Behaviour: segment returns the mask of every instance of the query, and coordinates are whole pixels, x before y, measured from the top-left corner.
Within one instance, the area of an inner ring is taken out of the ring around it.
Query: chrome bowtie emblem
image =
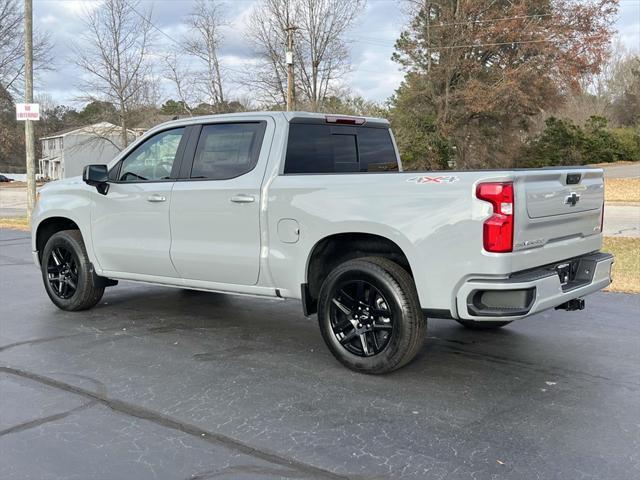
[[[570,195],[565,198],[565,204],[569,205],[573,207],[578,203],[580,199],[580,195],[574,192],[573,191]]]

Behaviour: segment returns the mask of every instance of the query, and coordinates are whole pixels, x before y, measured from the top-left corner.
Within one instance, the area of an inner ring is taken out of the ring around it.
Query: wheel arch
[[[383,235],[364,232],[340,232],[325,236],[317,241],[311,249],[307,258],[304,275],[305,282],[302,286],[301,293],[305,314],[311,314],[317,312],[317,300],[321,285],[326,277],[337,265],[351,259],[364,257],[377,256],[390,259],[401,266],[413,277],[411,266],[409,258],[403,249],[394,241]]]
[[[38,254],[38,260],[41,261],[42,252],[46,243],[52,235],[60,231],[67,230],[77,230],[84,236],[77,222],[69,217],[61,216],[53,216],[41,220],[35,231],[35,248]]]

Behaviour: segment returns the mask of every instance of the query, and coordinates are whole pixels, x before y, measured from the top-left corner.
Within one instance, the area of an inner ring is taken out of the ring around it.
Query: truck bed
[[[302,250],[311,251],[318,238],[345,231],[355,231],[385,236],[395,242],[407,256],[412,269],[421,303],[426,308],[453,312],[455,316],[457,291],[470,278],[506,278],[514,273],[598,251],[602,243],[601,226],[603,199],[603,170],[596,168],[555,168],[550,169],[420,172],[307,175],[282,175],[274,178],[268,188],[270,245],[278,244],[277,221],[283,218],[305,219],[300,224],[300,242],[278,246],[278,253],[270,261],[270,269],[276,283],[296,290],[304,278],[287,282],[294,262],[304,262],[306,257],[298,253]],[[515,193],[513,216],[515,223],[513,253],[490,253],[483,249],[483,222],[492,215],[492,205],[475,197],[477,185],[484,182],[513,182]],[[575,206],[565,202],[574,193],[580,197]],[[293,270],[305,272],[303,263]]]

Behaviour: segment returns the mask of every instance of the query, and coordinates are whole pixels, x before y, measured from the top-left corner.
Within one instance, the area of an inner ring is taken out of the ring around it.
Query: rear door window
[[[266,124],[265,122],[213,124],[203,126],[198,142],[190,177],[194,179],[207,179],[218,180],[235,178],[251,171],[256,165],[258,158]]]
[[[291,123],[289,129],[289,135],[284,174],[309,173],[334,173],[355,172],[398,171],[398,165],[394,146],[388,129],[360,126],[356,127],[352,126],[309,124],[301,124]]]

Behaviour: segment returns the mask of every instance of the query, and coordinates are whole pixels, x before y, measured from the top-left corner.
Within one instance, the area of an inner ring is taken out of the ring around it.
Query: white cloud
[[[352,67],[347,79],[352,92],[368,99],[382,101],[391,96],[404,77],[398,65],[390,59],[396,39],[407,22],[407,18],[398,0],[370,0],[365,10],[347,36],[349,42]],[[98,7],[102,0],[34,2],[34,15],[37,27],[45,30],[55,46],[53,61],[57,68],[57,72],[47,72],[39,79],[40,91],[48,91],[58,102],[71,103],[78,95],[76,82],[82,76],[71,60],[71,46],[77,43],[83,28],[81,17],[82,13]],[[221,52],[221,63],[228,67],[227,83],[233,94],[246,94],[241,85],[235,83],[233,71],[245,69],[252,61],[253,54],[246,36],[246,25],[254,2],[227,0],[225,13],[229,23],[224,29],[224,43]],[[189,12],[189,2],[185,0],[169,1],[141,2],[141,8],[146,9],[153,6],[153,22],[178,43],[187,30],[184,21]],[[622,1],[616,26],[627,49],[640,52],[640,3],[633,1]],[[172,41],[158,33],[154,48],[164,52],[174,46]]]
[[[627,1],[629,2],[621,2],[620,7],[619,17],[616,24],[618,31],[618,35],[627,49],[636,53],[640,52],[640,3]]]
[[[59,18],[53,15],[49,14],[35,20],[43,25],[48,26],[53,25],[59,22]]]
[[[102,0],[67,0],[65,1],[57,2],[63,11],[65,10],[73,15],[81,15],[87,12],[93,11],[97,8],[102,4]]]

